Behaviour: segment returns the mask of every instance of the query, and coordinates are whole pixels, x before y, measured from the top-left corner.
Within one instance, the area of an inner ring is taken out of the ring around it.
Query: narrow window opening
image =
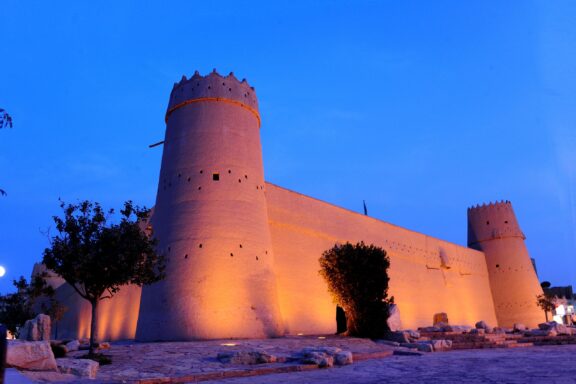
[[[230,256],[233,257],[235,255],[232,253],[230,253]]]
[[[231,170],[229,168],[228,173],[231,174]]]
[[[188,258],[188,254],[185,254],[184,258],[187,259]]]
[[[213,179],[213,181],[219,181],[220,177],[219,179],[219,173],[213,173],[212,177]]]
[[[179,179],[181,177],[181,173],[179,173],[178,176]]]
[[[506,221],[504,221],[505,224],[509,224],[508,223],[507,219]]]
[[[488,221],[486,221],[486,225],[489,225],[491,223]]]
[[[172,251],[171,250],[171,248],[169,245],[168,247],[168,252]]]
[[[200,170],[200,174],[203,174],[203,170]]]
[[[244,175],[245,179],[248,179],[248,176],[246,175]]]
[[[229,89],[230,93],[232,90],[230,87]]]
[[[203,188],[200,186],[199,185],[198,190],[201,190]]]
[[[191,177],[188,177],[187,181],[190,182],[191,181]]]
[[[238,179],[238,182],[241,183],[243,181],[240,179]]]
[[[239,244],[239,247],[242,248],[243,248],[242,244]]]
[[[259,259],[257,255],[256,258],[257,262]]]
[[[499,264],[496,264],[496,268],[499,268],[500,267]]]
[[[199,245],[199,248],[202,248],[203,246],[201,242]]]

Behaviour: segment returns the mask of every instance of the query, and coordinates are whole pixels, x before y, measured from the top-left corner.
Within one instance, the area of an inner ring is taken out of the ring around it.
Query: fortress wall
[[[452,324],[472,325],[479,320],[484,320],[494,326],[497,322],[490,287],[484,253],[415,232],[325,203],[321,201],[266,183],[269,221],[271,230],[280,305],[286,333],[323,334],[336,332],[335,306],[320,275],[318,260],[322,253],[337,243],[362,241],[383,247],[388,253],[391,261],[389,293],[394,296],[399,307],[404,328],[415,328],[432,324],[433,313],[446,312]]]
[[[131,285],[123,286],[113,298],[101,300],[98,307],[98,341],[135,339],[135,335],[141,296],[141,287]],[[67,282],[57,288],[55,298],[67,308],[62,319],[57,323],[59,339],[69,339],[90,338],[91,308],[90,303],[79,295]],[[55,324],[52,331],[54,337]]]

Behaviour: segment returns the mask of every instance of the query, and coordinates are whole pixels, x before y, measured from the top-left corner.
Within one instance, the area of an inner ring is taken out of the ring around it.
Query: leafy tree
[[[4,324],[9,331],[18,338],[20,328],[26,321],[33,318],[36,314],[34,310],[35,305],[40,297],[47,297],[55,303],[57,302],[53,298],[54,290],[48,286],[42,276],[36,275],[29,284],[25,278],[21,276],[19,280],[14,280],[13,284],[16,288],[16,292],[11,294],[0,296],[0,323]]]
[[[545,293],[541,294],[536,297],[537,299],[537,305],[544,311],[545,315],[546,322],[550,321],[549,320],[548,316],[548,312],[553,313],[556,307],[556,302],[557,298],[549,293],[545,292]]]
[[[346,314],[347,326],[347,334],[351,336],[382,338],[388,330],[387,323],[390,304],[393,304],[393,297],[388,297],[388,290],[389,278],[387,273],[390,263],[385,251],[381,248],[361,242],[354,245],[348,242],[344,244],[337,244],[332,248],[324,252],[319,261],[321,266],[320,274],[324,277],[328,285],[328,289],[337,305],[343,308]]]
[[[96,202],[84,201],[77,204],[66,204],[62,201],[60,206],[63,210],[63,217],[53,216],[58,235],[51,238],[51,246],[44,251],[43,264],[66,280],[80,296],[90,302],[92,309],[90,336],[90,355],[94,355],[97,338],[97,310],[100,300],[111,298],[126,284],[142,285],[151,284],[164,278],[165,260],[164,255],[158,255],[155,250],[155,241],[147,236],[139,227],[138,221],[147,218],[149,211],[135,206],[128,200],[124,205],[119,222],[110,223],[110,218],[114,213],[113,209],[106,211]]]
[[[12,128],[13,124],[12,122],[12,118],[4,109],[0,108],[0,129],[5,128]]]

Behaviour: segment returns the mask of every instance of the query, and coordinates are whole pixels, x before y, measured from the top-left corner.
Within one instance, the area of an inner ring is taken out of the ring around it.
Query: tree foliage
[[[321,269],[320,273],[326,281],[330,292],[336,304],[343,308],[346,314],[347,324],[347,334],[351,336],[382,338],[388,330],[387,323],[389,312],[389,307],[393,302],[393,297],[388,297],[388,289],[389,279],[387,271],[390,265],[390,261],[384,249],[371,245],[366,245],[361,242],[354,245],[350,243],[342,244],[337,244],[332,248],[324,252],[320,260]]]
[[[5,128],[12,128],[13,124],[12,122],[12,118],[4,109],[0,108],[0,129]]]
[[[53,297],[54,291],[51,287],[46,284],[43,275],[36,275],[29,284],[25,278],[21,276],[18,280],[12,280],[17,292],[0,296],[0,323],[4,324],[9,331],[18,338],[19,334],[19,329],[28,320],[33,318],[36,314],[35,309],[35,305],[39,298],[45,297],[48,298],[49,307],[43,303],[41,307],[42,311],[50,315],[50,308],[54,305],[59,305]]]
[[[162,255],[158,255],[155,250],[155,240],[149,238],[141,229],[137,221],[147,219],[149,211],[134,205],[128,200],[120,212],[120,221],[110,222],[114,213],[113,209],[106,211],[96,202],[84,201],[77,204],[68,204],[61,202],[60,206],[63,211],[63,217],[53,216],[58,234],[51,239],[51,246],[44,251],[43,264],[66,280],[80,296],[89,301],[92,307],[92,316],[90,338],[91,349],[89,353],[93,354],[97,338],[97,307],[100,300],[111,298],[126,284],[144,285],[154,283],[164,277],[165,259]]]
[[[544,311],[545,315],[546,322],[548,322],[548,312],[553,313],[556,307],[556,302],[557,298],[554,296],[550,294],[545,292],[546,293],[541,294],[536,297],[537,299],[537,305]]]

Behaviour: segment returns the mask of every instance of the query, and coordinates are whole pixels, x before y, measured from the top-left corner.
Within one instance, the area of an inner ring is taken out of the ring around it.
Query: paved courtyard
[[[179,383],[201,381],[209,383],[343,383],[347,384],[392,382],[396,384],[411,383],[576,383],[576,345],[528,347],[524,348],[483,349],[427,353],[417,356],[389,356],[394,348],[368,340],[336,337],[304,337],[260,340],[187,342],[173,343],[115,343],[107,353],[113,357],[113,365],[101,366],[96,380],[84,380],[83,383]],[[343,349],[353,351],[357,359],[352,365],[323,369],[286,363],[247,365],[221,363],[215,358],[218,352],[225,350],[263,350],[278,356],[287,356],[305,346],[336,346]],[[78,382],[78,378],[70,375],[27,372],[22,378],[38,382]],[[276,373],[284,368],[290,373]]]
[[[396,384],[411,383],[532,383],[560,384],[576,383],[576,344],[566,346],[548,346],[517,349],[493,349],[456,351],[425,354],[421,356],[393,356],[388,358],[362,361],[349,366],[338,368],[263,376],[210,381],[212,383],[256,384],[261,383],[325,383],[329,384],[342,383],[350,384],[361,383],[392,383]]]

